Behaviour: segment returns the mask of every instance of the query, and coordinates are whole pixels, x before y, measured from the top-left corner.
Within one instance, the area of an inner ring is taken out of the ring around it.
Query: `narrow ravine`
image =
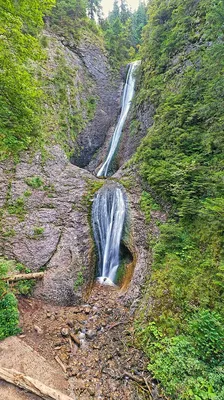
[[[137,348],[134,329],[134,316],[128,305],[124,300],[124,288],[118,279],[120,265],[123,260],[123,254],[125,242],[122,236],[127,226],[128,214],[128,201],[125,189],[116,179],[108,178],[112,171],[111,164],[116,153],[122,132],[134,94],[135,78],[135,72],[139,62],[130,65],[122,99],[122,109],[105,162],[101,168],[105,183],[95,196],[92,208],[92,224],[98,259],[96,275],[96,281],[89,289],[82,292],[82,301],[70,302],[68,306],[61,306],[56,303],[52,304],[38,299],[19,299],[19,305],[21,320],[22,334],[17,338],[15,343],[16,351],[12,351],[6,361],[6,367],[10,367],[10,359],[16,356],[20,360],[23,370],[28,371],[31,376],[36,376],[36,365],[30,366],[30,358],[27,354],[28,349],[32,350],[32,356],[38,365],[39,356],[49,364],[44,369],[53,368],[60,380],[50,373],[50,384],[68,394],[75,400],[163,400],[158,391],[157,385],[147,370],[148,361],[141,350]],[[35,400],[27,393],[22,398],[17,390],[6,400]],[[81,241],[82,223],[82,218],[78,222],[81,228],[79,235]],[[7,346],[12,347],[10,337]],[[128,262],[133,261],[126,255]],[[83,173],[79,168],[77,174]],[[76,286],[81,283],[77,279]],[[72,184],[74,186],[74,174]],[[55,288],[55,279],[53,283]]]
[[[117,284],[117,273],[120,262],[120,247],[127,209],[127,200],[125,194],[124,188],[120,186],[112,184],[104,187],[96,195],[93,203],[92,212],[92,222],[94,237],[97,249],[98,260],[97,277],[101,284],[112,285]],[[116,154],[124,125],[127,119],[128,113],[130,109],[134,94],[135,88],[136,70],[141,61],[136,61],[130,64],[123,93],[121,112],[111,140],[107,156],[103,164],[97,174],[98,177],[107,177],[111,172],[111,165]]]

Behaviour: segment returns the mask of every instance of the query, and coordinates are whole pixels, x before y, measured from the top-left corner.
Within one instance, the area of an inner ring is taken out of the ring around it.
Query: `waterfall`
[[[100,189],[94,199],[92,210],[92,222],[94,237],[98,253],[98,280],[103,284],[114,285],[119,265],[119,261],[120,246],[126,214],[126,198],[123,188],[119,185],[113,183]],[[97,175],[106,177],[112,160],[117,149],[124,125],[128,115],[134,94],[135,80],[135,71],[140,62],[139,60],[130,65],[127,76],[122,98],[122,106],[120,115],[111,141],[108,154],[104,163],[100,169]]]
[[[97,194],[93,204],[92,213],[92,221],[94,236],[98,252],[98,277],[101,283],[109,284],[115,282],[117,270],[119,266],[119,259],[120,245],[125,217],[126,211],[125,196],[121,188],[112,184],[113,185],[103,187]]]
[[[108,173],[108,169],[110,165],[114,155],[117,149],[121,135],[131,104],[132,99],[134,94],[135,80],[135,75],[134,73],[136,69],[140,62],[141,61],[136,61],[131,64],[129,68],[125,85],[122,98],[122,106],[120,115],[110,144],[109,152],[105,161],[100,169],[97,174],[98,177],[102,176],[106,177]]]

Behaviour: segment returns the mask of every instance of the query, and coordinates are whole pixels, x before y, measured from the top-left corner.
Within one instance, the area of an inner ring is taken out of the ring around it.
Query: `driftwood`
[[[58,364],[59,364],[65,374],[67,371],[66,366],[64,365],[59,356],[56,356],[55,359]]]
[[[128,372],[129,371],[124,371],[124,375],[122,376],[126,377],[125,376],[136,382],[140,384],[145,384],[145,382],[144,378],[140,377],[136,375],[134,375]]]
[[[32,378],[12,369],[8,369],[0,367],[0,379],[1,379],[16,386],[32,393],[38,396],[44,400],[74,400],[74,399],[62,393],[55,389],[49,387],[37,380]]]
[[[72,333],[70,333],[70,336],[71,338],[75,343],[79,348],[81,344],[81,343],[78,337]]]
[[[44,272],[39,272],[35,273],[21,274],[13,275],[1,278],[1,280],[11,282],[16,282],[22,280],[38,279],[42,279],[44,275]]]

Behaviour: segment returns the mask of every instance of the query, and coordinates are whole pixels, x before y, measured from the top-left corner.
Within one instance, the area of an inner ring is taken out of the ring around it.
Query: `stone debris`
[[[108,400],[144,400],[151,397],[143,397],[147,390],[143,378],[149,378],[147,367],[148,361],[140,350],[136,349],[133,332],[133,318],[130,314],[129,310],[122,302],[118,290],[112,287],[96,284],[88,300],[88,304],[74,307],[62,307],[45,305],[42,301],[34,300],[28,307],[25,299],[20,300],[20,307],[23,323],[23,331],[26,336],[22,339],[31,346],[35,345],[35,349],[50,362],[60,362],[66,374],[71,392],[76,399],[83,400],[101,399]],[[29,327],[34,325],[34,321],[38,321],[38,325],[43,332],[42,336],[37,334]],[[49,322],[46,318],[47,309],[51,315],[57,315],[59,319]],[[152,389],[153,394],[153,400],[163,400],[157,393],[157,386]]]

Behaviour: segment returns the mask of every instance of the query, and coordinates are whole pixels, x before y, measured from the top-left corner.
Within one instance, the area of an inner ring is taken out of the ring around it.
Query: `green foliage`
[[[151,211],[154,210],[160,210],[160,206],[157,204],[149,193],[145,191],[143,191],[141,196],[140,203],[141,210],[142,210],[145,216],[146,222],[149,223],[151,219]]]
[[[0,257],[0,341],[8,336],[17,334],[19,331],[18,325],[19,321],[19,314],[17,305],[17,301],[13,293],[10,292],[7,282],[1,280],[1,279],[7,275],[8,270],[12,267],[12,263]]]
[[[103,180],[95,181],[91,180],[87,180],[87,192],[83,195],[82,204],[89,208],[91,207],[94,195],[104,184],[105,183]]]
[[[30,279],[32,280],[22,280],[17,282],[14,287],[14,290],[17,294],[26,295],[24,296],[31,295],[33,289],[36,283],[34,279]],[[28,273],[32,272],[32,271],[21,264],[16,264],[16,265],[15,269],[21,273]]]
[[[23,196],[19,197],[18,197],[14,202],[7,205],[7,209],[8,213],[12,215],[16,215],[18,217],[22,220],[23,220],[25,213],[26,215],[25,204]]]
[[[36,176],[32,176],[34,177],[27,178],[25,181],[27,184],[28,185],[34,189],[36,189],[40,188],[44,184],[43,180],[40,177]]]
[[[35,139],[38,134],[40,126],[40,114],[41,90],[37,81],[32,72],[32,60],[38,62],[42,57],[42,53],[37,39],[35,36],[43,25],[43,15],[54,5],[54,0],[47,0],[43,1],[37,0],[30,2],[26,0],[19,2],[11,0],[6,1],[0,0],[0,32],[1,36],[0,49],[0,120],[1,143],[0,157],[4,158],[19,151],[28,147]]]
[[[17,301],[13,293],[7,293],[1,298],[0,296],[0,340],[1,340],[9,336],[15,335],[21,331],[18,327],[19,319],[19,314],[18,310]]]
[[[76,291],[77,289],[83,285],[84,281],[83,272],[81,271],[79,271],[77,275],[77,277],[74,283],[74,290]]]
[[[221,317],[219,314],[203,309],[196,313],[186,321],[182,328],[182,333],[175,336],[165,337],[163,331],[153,322],[149,324],[143,329],[137,325],[136,334],[143,348],[150,358],[150,362],[148,369],[152,372],[154,377],[160,381],[166,392],[172,399],[189,400],[198,400],[202,399],[211,400],[216,400],[221,399],[220,394],[223,390],[224,376],[224,371],[223,367],[224,357],[223,353],[224,345],[224,329],[221,323]]]
[[[101,17],[100,15],[101,11],[100,0],[57,0],[56,4],[51,15],[50,21],[53,28],[57,33],[60,33],[67,37],[72,37],[75,42],[78,43],[83,34],[88,31],[94,34],[100,34],[100,31],[97,26],[95,22],[95,18],[96,14],[100,19]],[[87,13],[88,14],[91,19],[87,18]]]
[[[33,230],[35,236],[38,236],[43,234],[44,232],[44,228],[42,227],[34,227]]]
[[[32,194],[32,192],[28,190],[24,192],[24,197],[30,197]]]
[[[115,0],[113,9],[109,16],[101,25],[105,35],[106,46],[109,53],[112,65],[116,68],[130,61],[135,58],[139,48],[141,40],[142,30],[147,22],[146,6],[144,2],[140,3],[137,11],[132,13],[129,8],[126,1],[122,0],[119,5],[117,0]]]
[[[11,229],[7,230],[2,234],[4,238],[11,237],[15,236],[16,233],[14,229]]]
[[[89,120],[93,119],[93,118],[95,114],[97,102],[97,99],[95,97],[91,96],[90,96],[87,102],[87,115]]]
[[[152,206],[151,196],[161,202],[169,212],[169,219],[165,224],[160,226],[161,234],[157,242],[152,245],[154,257],[153,272],[145,294],[146,299],[150,296],[150,307],[145,311],[144,320],[155,323],[154,327],[160,334],[154,341],[150,332],[144,332],[144,347],[150,358],[150,369],[162,385],[166,393],[173,399],[223,399],[223,330],[220,322],[224,315],[223,301],[224,291],[223,232],[224,212],[222,171],[223,165],[223,100],[224,82],[222,78],[224,65],[223,29],[224,13],[223,2],[210,0],[188,0],[184,2],[180,0],[152,0],[149,7],[149,22],[144,31],[144,42],[142,48],[142,59],[140,89],[136,97],[136,106],[140,107],[145,103],[152,102],[156,108],[154,123],[137,152],[135,160],[139,165],[141,174],[150,189],[150,194],[144,193],[141,200],[141,207],[149,220]]]

